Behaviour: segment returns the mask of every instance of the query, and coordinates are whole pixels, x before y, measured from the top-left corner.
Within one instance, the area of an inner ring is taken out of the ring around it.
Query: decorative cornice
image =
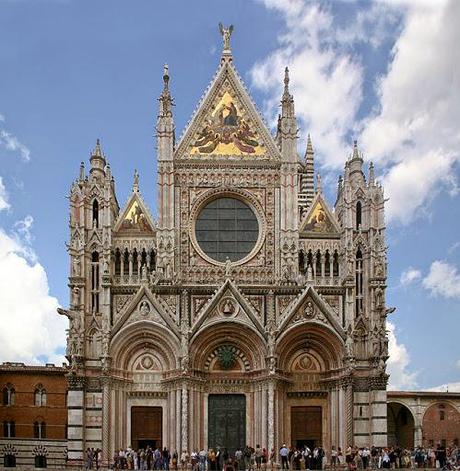
[[[287,397],[290,398],[308,398],[323,397],[327,397],[328,393],[327,391],[323,391],[317,390],[319,391],[291,391],[287,392]]]
[[[85,389],[86,383],[87,378],[83,376],[77,376],[72,374],[68,374],[67,377],[69,388],[69,390],[81,390]]]

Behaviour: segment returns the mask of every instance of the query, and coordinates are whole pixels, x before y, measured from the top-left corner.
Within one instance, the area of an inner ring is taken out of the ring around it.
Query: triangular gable
[[[113,336],[126,325],[138,321],[143,321],[147,320],[161,325],[169,330],[179,339],[180,336],[178,328],[171,316],[166,311],[164,306],[146,285],[142,285],[134,297],[130,301],[124,309],[124,312],[115,324],[112,330],[112,336]]]
[[[340,233],[340,227],[335,217],[329,208],[320,191],[318,192],[315,197],[306,216],[301,223],[300,232],[302,232],[317,235],[327,234],[328,235]]]
[[[187,126],[176,150],[175,157],[179,159],[186,158],[198,159],[207,158],[247,158],[280,160],[280,153],[276,144],[232,64],[224,61],[204,96],[196,112]]]
[[[155,229],[155,224],[151,215],[146,205],[138,191],[133,191],[124,209],[120,214],[115,225],[114,230],[115,232],[124,231],[132,232],[137,234],[141,233],[153,233]]]
[[[97,246],[102,245],[102,240],[100,236],[100,231],[96,229],[94,229],[88,240],[87,245],[92,249],[93,246]]]
[[[362,316],[360,316],[355,324],[353,331],[353,335],[356,337],[361,337],[367,335],[368,331],[367,323],[365,321]]]
[[[278,331],[278,336],[282,335],[283,333],[290,324],[296,322],[314,322],[327,325],[333,329],[342,339],[346,339],[346,333],[338,321],[332,308],[322,298],[310,284],[301,294],[301,295],[291,302],[287,309],[284,317],[281,321]]]
[[[227,279],[215,294],[203,308],[192,328],[192,337],[205,326],[217,322],[242,322],[254,328],[263,336],[265,336],[265,332],[263,327],[252,304],[248,301],[231,280]]]
[[[101,330],[101,328],[98,321],[97,320],[95,315],[93,314],[92,318],[86,330],[88,331],[86,332],[93,334],[96,332],[100,332]]]

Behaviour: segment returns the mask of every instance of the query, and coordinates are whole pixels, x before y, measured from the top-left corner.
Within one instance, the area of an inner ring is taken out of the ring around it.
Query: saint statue
[[[141,276],[143,281],[147,281],[148,277],[147,268],[146,264],[143,264],[141,270]]]
[[[305,310],[305,316],[308,318],[310,318],[314,316],[314,307],[311,301],[308,301]]]
[[[235,308],[234,307],[233,303],[228,299],[224,303],[222,311],[225,315],[229,315],[233,314]]]
[[[232,269],[232,264],[229,258],[227,256],[225,263],[225,276],[226,278],[230,278]]]
[[[139,312],[143,315],[147,315],[150,311],[150,307],[147,301],[143,300],[145,301],[142,301],[139,307]]]
[[[136,168],[134,172],[133,185],[133,191],[138,191],[139,187],[139,174]]]
[[[222,23],[219,23],[219,29],[223,39],[224,51],[230,51],[230,38],[234,28],[232,24],[227,28],[224,27]]]
[[[75,257],[73,261],[73,275],[76,276],[80,276],[80,259],[79,257]]]
[[[80,304],[80,290],[78,287],[74,287],[72,291],[72,304],[73,306],[78,307]]]

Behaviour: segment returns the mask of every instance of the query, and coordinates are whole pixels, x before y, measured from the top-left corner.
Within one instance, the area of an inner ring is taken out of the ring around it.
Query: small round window
[[[253,249],[256,244],[259,234],[259,227],[257,218],[253,211],[249,206],[239,199],[228,197],[224,197],[213,200],[202,209],[197,218],[195,226],[195,231],[196,239],[202,251],[209,257],[220,262],[225,262],[227,258],[233,262],[239,261],[248,255]]]

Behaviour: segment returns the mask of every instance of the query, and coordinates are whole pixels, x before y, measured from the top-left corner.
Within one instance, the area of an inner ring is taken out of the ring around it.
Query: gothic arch
[[[142,352],[150,352],[153,357],[157,359],[163,371],[175,370],[177,366],[177,353],[180,347],[178,342],[170,332],[165,327],[147,320],[135,322],[117,332],[112,340],[110,348],[110,353],[113,358],[113,365],[115,369],[121,370],[127,372],[133,367],[134,363],[142,354]]]
[[[416,416],[409,406],[399,401],[390,400],[387,404],[388,441],[388,445],[395,446],[400,446],[406,448],[413,448],[415,441]]]
[[[227,346],[234,358],[233,365],[231,365],[231,368],[227,368],[223,367],[223,369],[227,369],[243,371],[250,371],[251,367],[251,362],[247,357],[244,351],[238,347],[230,344],[226,344],[225,347]],[[210,354],[204,365],[206,371],[215,371],[221,369],[219,366],[220,361],[219,360],[220,351],[221,346],[217,346]]]
[[[448,405],[450,406],[456,411],[460,414],[460,409],[459,407],[454,401],[447,399],[438,400],[434,399],[428,405],[427,403],[423,413],[422,420],[422,422],[425,417],[426,412],[432,407],[441,404]]]
[[[324,371],[340,368],[342,364],[343,340],[328,326],[312,321],[307,321],[293,326],[286,330],[279,338],[277,342],[276,351],[278,358],[278,368],[284,371],[288,371],[292,366],[294,359],[299,355],[303,353],[308,353],[313,354]]]
[[[208,326],[197,334],[192,341],[189,348],[190,354],[191,368],[196,370],[205,371],[209,369],[209,365],[213,355],[218,348],[223,345],[233,345],[238,353],[238,357],[242,359],[244,367],[244,371],[253,371],[265,368],[265,358],[267,354],[266,346],[264,341],[256,331],[245,324],[233,322],[220,322]]]

